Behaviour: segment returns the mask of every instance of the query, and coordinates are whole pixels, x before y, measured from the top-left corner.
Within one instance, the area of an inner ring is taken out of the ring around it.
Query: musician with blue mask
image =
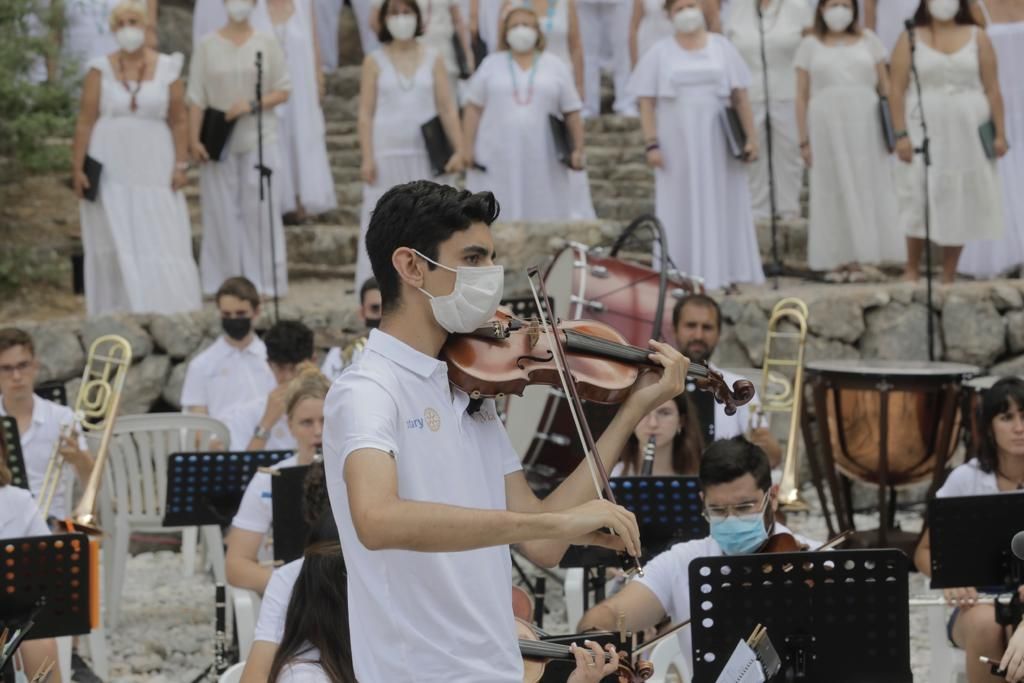
[[[710,526],[710,535],[706,538],[677,544],[647,563],[643,577],[637,577],[616,594],[587,611],[578,625],[578,631],[624,629],[635,633],[656,626],[668,616],[673,624],[690,619],[689,564],[696,558],[756,553],[772,535],[792,532],[775,519],[777,487],[772,485],[770,464],[764,450],[740,436],[715,442],[706,449],[700,463],[699,477],[705,514]],[[677,632],[680,648],[692,670],[690,628],[683,628]],[[813,548],[821,544],[793,534],[799,543]]]

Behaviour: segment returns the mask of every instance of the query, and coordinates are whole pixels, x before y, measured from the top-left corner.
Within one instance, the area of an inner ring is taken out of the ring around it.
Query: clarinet
[[[227,652],[226,617],[226,593],[224,584],[218,583],[215,590],[215,621],[216,627],[214,649],[214,667],[217,675],[223,674],[229,667]]]
[[[641,471],[641,476],[651,476],[653,468],[656,446],[656,435],[651,435],[648,440],[643,453]]]

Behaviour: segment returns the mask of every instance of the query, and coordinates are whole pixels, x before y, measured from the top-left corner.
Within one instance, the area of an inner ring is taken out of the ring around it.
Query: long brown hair
[[[673,399],[679,413],[681,431],[673,437],[672,460],[673,471],[681,475],[696,475],[699,469],[700,457],[704,444],[694,405],[687,394],[683,393]],[[623,465],[623,474],[627,476],[640,474],[641,465],[641,453],[643,448],[635,434],[631,434],[624,448],[620,461]]]

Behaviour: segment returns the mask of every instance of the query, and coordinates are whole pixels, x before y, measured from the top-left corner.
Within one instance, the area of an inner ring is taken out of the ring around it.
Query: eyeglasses
[[[760,502],[746,502],[733,505],[717,506],[705,506],[703,514],[706,519],[712,523],[718,523],[723,522],[731,515],[740,518],[758,516],[764,513],[770,494],[766,492]]]
[[[29,360],[27,361],[23,361],[14,365],[0,365],[0,376],[13,376],[15,373],[19,373],[23,374],[28,372],[31,368],[33,364],[33,361]]]

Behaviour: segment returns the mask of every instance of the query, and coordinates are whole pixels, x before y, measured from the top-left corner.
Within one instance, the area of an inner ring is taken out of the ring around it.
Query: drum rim
[[[936,377],[976,376],[982,373],[981,367],[967,364],[942,361],[891,360],[883,359],[833,359],[827,360],[808,361],[804,366],[807,371],[823,374],[835,374],[861,376],[898,376],[919,378]]]

